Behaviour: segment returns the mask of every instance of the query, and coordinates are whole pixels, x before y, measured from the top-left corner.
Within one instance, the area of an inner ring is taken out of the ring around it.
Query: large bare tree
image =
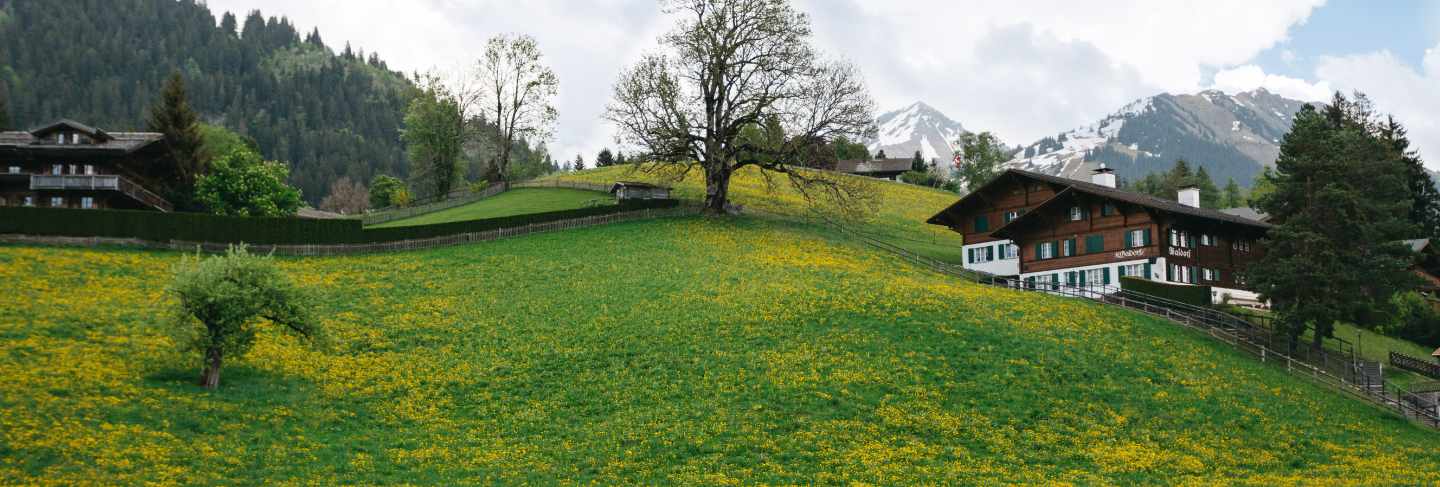
[[[621,74],[605,117],[617,125],[621,142],[640,146],[648,155],[650,169],[664,171],[677,178],[698,167],[705,174],[707,214],[725,213],[730,179],[737,169],[749,166],[786,174],[793,186],[807,196],[826,193],[843,198],[857,187],[803,168],[805,154],[818,142],[827,142],[843,136],[858,141],[875,135],[874,106],[857,68],[847,63],[823,60],[812,46],[808,16],[793,9],[787,0],[662,0],[662,10],[678,17],[675,29],[660,38],[661,48]],[[777,122],[785,134],[781,143],[752,144],[753,137],[742,137],[742,132]]]
[[[509,168],[511,148],[517,138],[544,139],[550,135],[558,115],[551,101],[558,93],[558,79],[543,60],[543,55],[534,39],[527,35],[505,35],[493,36],[488,42],[484,53],[475,66],[476,101],[483,118],[496,126],[494,160],[490,166],[487,178],[493,181],[503,181]]]

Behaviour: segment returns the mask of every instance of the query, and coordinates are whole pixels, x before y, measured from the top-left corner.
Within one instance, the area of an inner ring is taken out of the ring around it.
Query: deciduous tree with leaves
[[[874,106],[857,68],[850,64],[822,59],[813,46],[809,18],[783,0],[666,0],[662,10],[678,18],[673,30],[660,38],[661,49],[621,73],[605,117],[617,125],[621,141],[640,147],[648,154],[647,170],[679,179],[693,169],[703,172],[706,190],[703,209],[711,215],[726,213],[731,179],[737,169],[756,166],[765,174],[783,173],[794,188],[810,200],[866,202],[868,187],[856,178],[843,178],[797,168],[806,164],[803,154],[814,141],[867,140],[875,134]],[[740,139],[743,129],[774,117],[787,136],[785,142],[774,148],[749,146]],[[868,205],[843,204],[842,209],[862,209]]]
[[[421,197],[432,197],[443,196],[456,187],[461,178],[463,146],[470,126],[461,108],[466,104],[464,95],[458,94],[434,75],[426,75],[417,80],[420,84],[420,92],[412,99],[405,116],[401,135],[407,146],[407,155],[411,166],[410,177]]]
[[[974,133],[968,132],[961,135],[958,141],[960,148],[956,154],[956,173],[960,179],[964,180],[967,190],[972,191],[989,181],[999,174],[1001,165],[1008,158],[1003,144],[998,137],[989,132]]]

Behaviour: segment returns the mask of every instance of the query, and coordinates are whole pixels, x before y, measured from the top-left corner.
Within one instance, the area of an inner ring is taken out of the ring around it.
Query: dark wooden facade
[[[163,135],[153,133],[110,133],[70,121],[62,121],[27,132],[0,132],[0,205],[72,208],[107,208],[169,211],[173,209],[169,202],[143,186],[135,169],[163,156]]]
[[[1059,273],[1102,266],[1105,281],[1120,277],[1120,266],[1141,266],[1152,271],[1145,278],[1234,289],[1246,289],[1244,269],[1263,252],[1258,243],[1270,224],[1141,194],[1123,191],[1105,185],[1010,169],[930,219],[929,223],[943,225],[963,235],[965,245],[997,241],[1010,241],[1019,247],[1019,275]]]

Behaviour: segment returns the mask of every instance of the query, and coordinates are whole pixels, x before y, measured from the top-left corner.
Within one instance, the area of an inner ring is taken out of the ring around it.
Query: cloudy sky
[[[1440,2],[1393,0],[1382,2],[1303,0],[1212,0],[1208,1],[1110,0],[1097,1],[797,0],[798,6],[812,16],[816,44],[830,55],[859,64],[882,112],[923,100],[973,130],[991,130],[1011,144],[1026,143],[1097,119],[1132,100],[1162,92],[1183,93],[1212,88],[1233,92],[1263,87],[1294,99],[1322,100],[1335,90],[1362,90],[1371,96],[1380,110],[1394,114],[1407,126],[1432,168],[1440,168],[1440,123],[1431,116],[1440,112]],[[453,70],[474,60],[487,37],[504,31],[534,35],[561,81],[560,120],[551,147],[563,159],[582,152],[588,161],[602,146],[613,145],[613,129],[599,119],[618,71],[652,48],[671,23],[653,0],[207,0],[213,10],[288,16],[303,30],[318,26],[326,42],[337,49],[347,43],[379,54],[394,68],[405,70]]]

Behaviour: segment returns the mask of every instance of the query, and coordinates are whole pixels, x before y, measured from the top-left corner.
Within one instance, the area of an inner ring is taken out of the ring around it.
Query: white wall
[[[1000,245],[1014,245],[1009,239],[991,242],[963,246],[962,257],[966,269],[1004,276],[1015,275],[1019,273],[1019,266],[1018,249],[1016,258],[1010,259],[1001,259],[1002,255]],[[990,262],[976,263],[971,263],[968,258],[971,249],[981,248],[996,247],[995,253],[996,259]]]
[[[1059,282],[1063,285],[1068,283],[1064,274],[1075,271],[1085,271],[1108,268],[1110,275],[1110,287],[1117,291],[1120,287],[1119,272],[1120,267],[1147,263],[1149,259],[1138,259],[1138,260],[1083,266],[1072,267],[1022,274],[1019,278],[1023,281],[1027,278],[1034,276],[1051,275],[1058,275]],[[1159,258],[1156,263],[1151,265],[1151,275],[1148,280],[1163,282],[1164,269],[1164,258]],[[1098,291],[1102,283],[1091,283],[1087,281],[1087,286],[1094,286]]]

